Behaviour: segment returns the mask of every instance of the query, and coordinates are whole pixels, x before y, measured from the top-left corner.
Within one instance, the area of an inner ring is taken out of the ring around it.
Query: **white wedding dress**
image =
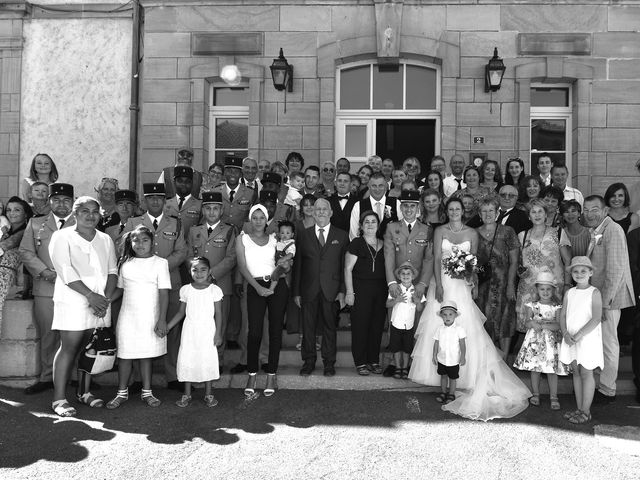
[[[457,382],[456,400],[443,406],[442,409],[470,419],[486,421],[495,418],[512,418],[527,408],[530,391],[501,358],[492,341],[486,332],[483,325],[486,319],[473,300],[470,287],[465,280],[453,279],[442,271],[442,284],[444,292],[444,300],[452,300],[456,302],[460,314],[455,322],[466,331],[466,364],[460,367],[460,377]],[[433,336],[438,326],[442,325],[442,319],[438,314],[441,304],[435,300],[435,283],[432,279],[427,295],[427,303],[416,331],[416,341],[412,355],[413,361],[408,377],[416,383],[433,386],[440,386],[441,377],[437,373],[437,368],[432,362],[434,341]],[[466,241],[458,245],[452,244],[446,237],[442,242],[442,253],[443,259],[451,255],[453,245],[465,250],[470,250],[470,242]]]

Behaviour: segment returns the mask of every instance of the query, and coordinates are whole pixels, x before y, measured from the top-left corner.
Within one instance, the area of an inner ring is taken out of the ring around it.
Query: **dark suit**
[[[517,235],[521,232],[529,229],[533,226],[526,212],[517,208],[514,208],[506,214],[507,219],[504,223],[500,221],[501,224],[512,227]],[[475,215],[465,224],[471,228],[477,228],[484,224],[480,218],[479,215]]]
[[[336,360],[336,326],[334,306],[335,299],[339,292],[344,292],[344,278],[343,271],[345,254],[349,241],[346,231],[330,226],[324,247],[321,247],[315,232],[315,226],[297,232],[296,253],[293,271],[293,296],[300,296],[302,300],[302,330],[303,334],[302,357],[305,364],[314,365],[317,357],[315,345],[316,322],[320,314],[323,323],[322,334],[322,356],[325,367],[333,367]]]
[[[328,198],[333,213],[331,219],[331,225],[348,232],[350,227],[350,218],[353,207],[359,200],[351,194],[348,199],[343,209],[340,205],[340,199],[336,193],[335,193]]]
[[[628,250],[633,287],[635,293],[633,297],[637,299],[640,292],[640,227],[628,233],[627,238]],[[632,344],[632,367],[634,375],[634,381],[638,392],[640,392],[640,322],[638,319],[638,313],[640,309],[638,303],[636,303],[634,319],[634,324]]]

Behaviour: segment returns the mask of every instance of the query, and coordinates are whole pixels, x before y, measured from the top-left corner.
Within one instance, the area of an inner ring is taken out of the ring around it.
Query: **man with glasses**
[[[515,207],[518,197],[518,191],[516,187],[511,185],[503,185],[499,191],[499,203],[500,207],[496,222],[513,228],[517,234],[532,227],[532,223],[528,217],[527,213]],[[476,228],[484,224],[477,213],[465,224],[472,228]]]
[[[194,153],[192,148],[184,146],[178,149],[175,165],[171,167],[164,168],[158,179],[157,183],[164,183],[165,185],[166,198],[171,198],[176,195],[175,186],[173,182],[174,176],[174,168],[179,165],[193,168],[192,162],[193,164]],[[194,169],[193,178],[193,183],[191,193],[195,198],[200,198],[200,191],[203,181],[202,173]]]
[[[33,277],[34,315],[40,337],[40,377],[36,383],[25,388],[24,393],[28,395],[37,393],[53,388],[53,361],[60,344],[59,332],[51,330],[54,306],[53,301],[54,285],[57,276],[49,254],[49,244],[53,233],[62,228],[67,228],[75,226],[75,218],[72,214],[72,208],[74,200],[74,189],[72,185],[61,183],[54,183],[49,188],[49,201],[52,211],[47,215],[30,219],[26,227],[19,249],[22,262]]]

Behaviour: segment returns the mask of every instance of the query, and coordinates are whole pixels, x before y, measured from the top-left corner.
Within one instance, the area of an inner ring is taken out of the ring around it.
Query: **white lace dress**
[[[456,302],[460,315],[455,322],[466,331],[466,364],[460,367],[460,377],[457,382],[456,400],[443,406],[443,409],[470,419],[486,421],[495,418],[512,418],[527,408],[530,391],[501,358],[483,326],[486,319],[473,300],[470,286],[466,284],[465,280],[453,279],[442,271],[442,284],[444,292],[444,300],[452,300]],[[408,378],[417,383],[439,387],[441,378],[437,373],[437,367],[432,363],[433,345],[433,337],[436,330],[443,322],[438,314],[441,304],[435,300],[435,284],[433,280],[427,295],[427,304],[416,331],[416,342],[412,355],[413,361]],[[453,245],[446,237],[442,242],[442,252],[443,258],[451,255]],[[466,241],[456,246],[465,250],[470,250],[470,242]]]

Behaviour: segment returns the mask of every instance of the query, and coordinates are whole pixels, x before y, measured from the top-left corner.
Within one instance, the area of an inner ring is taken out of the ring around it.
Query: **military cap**
[[[222,193],[220,192],[203,192],[202,195],[202,205],[209,204],[222,204],[223,202],[222,197]]]
[[[160,195],[164,196],[166,195],[165,191],[165,187],[164,183],[144,183],[143,186],[143,192],[145,196],[156,195]]]
[[[133,203],[137,203],[137,195],[135,191],[126,189],[121,189],[123,190],[117,190],[115,193],[115,201],[116,203],[120,201],[129,201]]]
[[[262,190],[259,195],[259,200],[261,203],[265,201],[272,201],[277,203],[278,197],[278,193],[273,191],[268,191]]]
[[[226,156],[225,159],[225,168],[237,168],[242,169],[242,166],[243,160],[241,157],[231,156]]]
[[[188,166],[178,165],[174,167],[174,178],[184,177],[192,179],[193,177],[193,169]]]
[[[263,175],[262,182],[263,184],[268,183],[273,183],[279,185],[281,185],[282,181],[282,177],[278,173],[272,172],[265,172]]]
[[[74,197],[74,188],[72,185],[65,183],[52,183],[49,188],[49,197],[60,195],[69,197],[73,199]]]
[[[402,191],[399,198],[400,202],[412,202],[419,203],[420,201],[420,193],[419,191],[409,190],[406,190]]]

